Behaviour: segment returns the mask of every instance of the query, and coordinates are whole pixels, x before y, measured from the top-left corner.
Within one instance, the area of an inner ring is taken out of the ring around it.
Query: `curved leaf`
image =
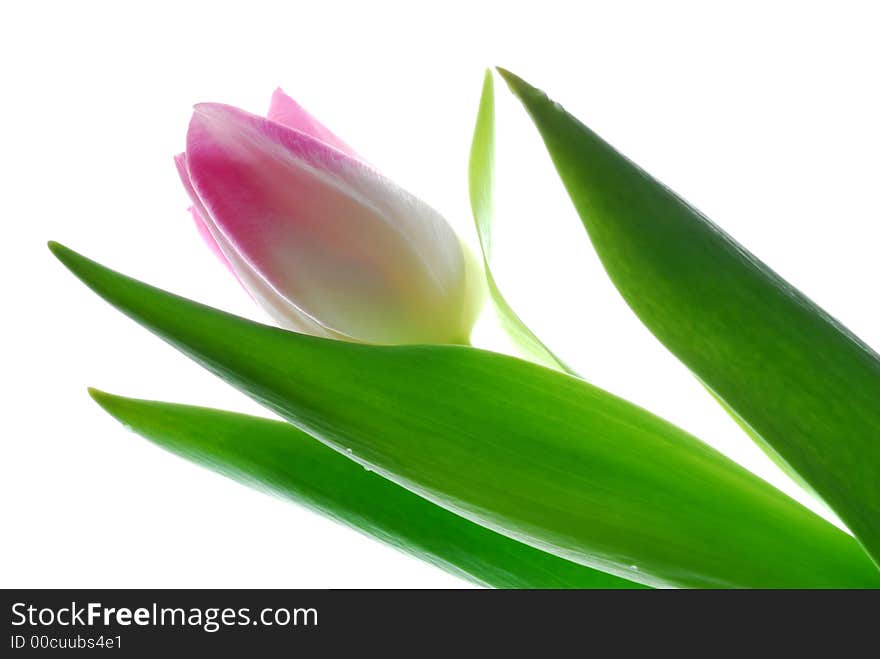
[[[498,69],[534,121],[611,280],[643,323],[759,438],[759,445],[796,473],[839,515],[880,566],[880,356],[673,192],[632,163],[547,96],[513,74]]]
[[[564,363],[549,350],[518,316],[500,291],[491,270],[493,201],[494,189],[495,128],[494,85],[491,71],[486,70],[469,159],[469,191],[471,207],[480,243],[489,293],[501,325],[520,350],[524,356],[537,363],[574,374]]]
[[[326,444],[435,503],[502,534],[573,561],[651,586],[734,587],[880,587],[880,574],[852,538],[682,430],[582,380],[522,360],[462,346],[369,346],[312,337],[265,326],[201,305],[125,277],[55,243],[51,250],[72,272],[113,305],[233,385]]]
[[[91,396],[106,411],[130,429],[163,448],[245,484],[289,499],[474,583],[499,588],[640,588],[638,584],[567,561],[510,539],[457,516],[363,468],[288,423],[206,408],[125,398],[90,389]]]

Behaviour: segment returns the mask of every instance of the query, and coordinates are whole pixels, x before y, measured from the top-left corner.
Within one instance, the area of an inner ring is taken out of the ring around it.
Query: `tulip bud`
[[[201,235],[259,305],[282,327],[312,335],[381,344],[438,343],[467,343],[482,298],[483,278],[475,260],[440,214],[378,173],[279,89],[274,95],[267,119],[221,104],[197,104],[188,129],[186,151],[175,158],[178,170],[193,204],[192,213]]]

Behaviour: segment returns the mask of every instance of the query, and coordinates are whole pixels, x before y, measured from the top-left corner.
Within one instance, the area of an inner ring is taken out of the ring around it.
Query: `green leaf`
[[[835,511],[880,565],[880,356],[669,189],[644,172],[541,92],[507,71],[499,70],[538,128],[560,176],[612,281],[640,319],[760,441],[759,445],[798,474]]]
[[[212,409],[120,397],[90,389],[91,396],[106,411],[130,429],[163,448],[245,484],[289,499],[463,578],[482,585],[501,588],[640,588],[638,584],[567,561],[510,539],[449,512],[375,474],[324,445],[287,423]]]
[[[582,380],[522,360],[462,346],[373,346],[321,339],[262,325],[181,298],[116,273],[55,243],[51,250],[72,272],[106,300],[216,374],[321,441],[434,503],[505,535],[584,565],[652,586],[728,587],[880,587],[880,574],[852,538],[682,430]]]
[[[471,206],[480,243],[489,293],[501,325],[525,357],[535,362],[555,369],[573,373],[566,365],[547,348],[519,317],[503,296],[491,271],[492,239],[492,227],[494,187],[495,131],[494,86],[491,71],[486,70],[469,159],[469,190]]]

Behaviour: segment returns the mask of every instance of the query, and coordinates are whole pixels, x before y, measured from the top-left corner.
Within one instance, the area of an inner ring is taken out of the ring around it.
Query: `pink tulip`
[[[378,173],[345,144],[279,89],[273,96],[267,119],[225,105],[209,103],[197,104],[188,128],[186,151],[175,158],[179,173],[193,204],[192,213],[201,235],[259,305],[284,328],[324,337],[383,344],[467,342],[480,305],[483,279],[474,259],[445,220],[437,212]]]

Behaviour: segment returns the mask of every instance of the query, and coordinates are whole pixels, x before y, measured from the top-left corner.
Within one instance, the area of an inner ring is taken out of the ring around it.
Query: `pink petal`
[[[248,294],[281,326],[292,330],[330,338],[352,340],[347,337],[326,328],[302,312],[280,296],[243,260],[239,257],[215,227],[192,185],[188,170],[186,153],[175,155],[175,163],[182,182],[193,203],[189,209],[199,233],[210,248],[236,278]]]
[[[305,134],[339,150],[352,157],[360,159],[358,154],[309,113],[281,89],[277,88],[273,94],[267,116],[268,119]]]
[[[202,205],[195,192],[190,181],[186,163],[186,153],[180,153],[174,159],[178,173],[183,184],[193,203],[189,209],[199,234],[214,254],[230,271],[234,275],[236,274],[229,260],[223,252],[207,226],[197,206]]]
[[[454,330],[436,323],[436,316],[453,317],[448,310],[462,307],[463,255],[456,236],[440,215],[359,161],[303,133],[228,106],[213,104],[197,105],[187,135],[187,166],[194,190],[215,227],[239,256],[286,300],[330,329],[376,343],[428,342]]]
[[[226,267],[232,274],[238,278],[236,273],[229,260],[225,255],[212,235],[210,230],[195,206],[190,206],[189,210],[191,214],[199,234],[215,255]]]

